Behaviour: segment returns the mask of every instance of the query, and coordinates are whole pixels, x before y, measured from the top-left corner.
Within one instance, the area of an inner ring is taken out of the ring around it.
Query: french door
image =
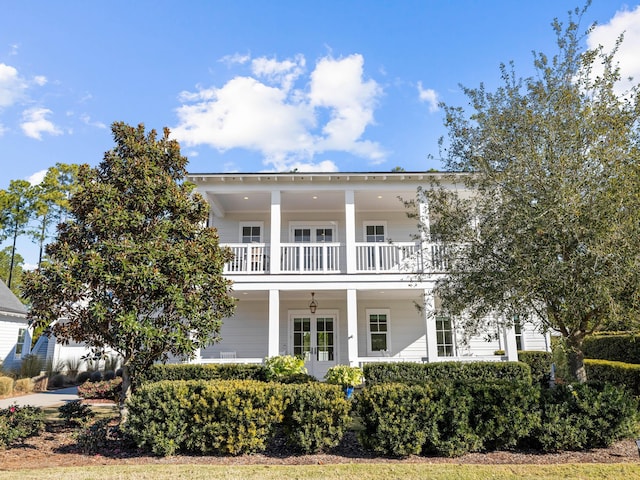
[[[319,313],[304,315],[291,315],[292,346],[294,355],[304,358],[308,373],[319,379],[323,378],[328,369],[336,364],[336,335],[337,331],[336,324],[336,315]]]

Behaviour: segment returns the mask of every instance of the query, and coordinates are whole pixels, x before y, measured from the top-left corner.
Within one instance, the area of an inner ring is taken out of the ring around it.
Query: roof
[[[20,314],[26,316],[27,312],[26,307],[22,303],[16,296],[6,285],[1,279],[0,281],[0,312],[3,312],[15,314]]]

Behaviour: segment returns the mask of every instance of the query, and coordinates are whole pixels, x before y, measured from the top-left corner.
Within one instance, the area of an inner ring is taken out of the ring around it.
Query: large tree
[[[77,190],[70,200],[70,218],[59,226],[57,238],[46,247],[47,256],[38,270],[24,276],[25,293],[33,304],[29,315],[37,325],[48,325],[59,340],[84,342],[99,353],[108,347],[123,357],[123,384],[122,407],[135,376],[155,362],[173,356],[190,358],[197,349],[217,341],[222,318],[231,316],[235,303],[230,294],[230,283],[222,275],[223,264],[232,258],[229,250],[220,247],[216,230],[206,227],[208,207],[205,201],[184,178],[187,159],[181,155],[178,143],[169,139],[168,128],[159,140],[154,130],[146,134],[143,124],[135,128],[122,123],[113,123],[112,130],[116,146],[105,154],[103,161],[95,168],[84,165],[79,169]]]
[[[557,39],[558,51],[553,57],[534,52],[535,75],[524,78],[517,77],[513,65],[501,67],[502,85],[491,93],[484,88],[462,88],[469,100],[469,109],[443,104],[448,137],[440,142],[447,171],[458,173],[450,181],[463,183],[474,194],[465,199],[440,186],[419,193],[427,197],[432,218],[430,234],[448,245],[448,273],[434,289],[445,310],[473,329],[489,318],[498,316],[508,322],[528,318],[538,321],[543,329],[560,332],[568,349],[570,371],[579,381],[586,381],[582,350],[583,339],[609,321],[640,311],[640,174],[638,85],[623,93],[616,91],[620,78],[614,51],[581,49],[580,19],[586,10],[574,10],[565,25],[557,20],[552,23]]]

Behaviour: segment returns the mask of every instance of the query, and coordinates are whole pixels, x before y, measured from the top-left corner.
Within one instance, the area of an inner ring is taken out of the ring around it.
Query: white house
[[[0,279],[0,366],[4,369],[11,370],[19,367],[23,357],[30,353],[31,339],[31,331],[28,324],[27,317],[27,309],[7,286]]]
[[[424,235],[418,239],[417,220],[409,218],[401,199],[414,199],[418,186],[427,187],[435,173],[392,172],[386,173],[222,173],[190,174],[188,178],[211,205],[209,224],[217,229],[222,244],[231,248],[235,256],[225,267],[224,274],[234,282],[233,291],[238,301],[235,316],[225,320],[221,331],[222,341],[200,351],[196,362],[261,362],[264,358],[282,354],[303,355],[310,373],[321,379],[329,367],[336,364],[362,365],[367,362],[378,361],[509,360],[517,359],[517,349],[548,350],[548,337],[529,324],[517,329],[501,328],[490,342],[485,335],[469,336],[457,328],[455,319],[438,316],[439,301],[430,293],[436,281],[443,273],[441,246]],[[428,205],[419,205],[422,221],[429,222]],[[505,350],[505,356],[494,355],[495,350]]]

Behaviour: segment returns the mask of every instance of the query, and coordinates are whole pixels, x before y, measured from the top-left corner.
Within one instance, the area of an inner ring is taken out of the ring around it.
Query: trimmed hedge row
[[[549,379],[551,367],[553,360],[553,356],[551,352],[541,351],[518,351],[518,360],[529,365],[533,382],[538,383],[547,383]]]
[[[606,360],[636,364],[640,364],[640,335],[622,334],[616,334],[614,335],[596,335],[585,338],[583,342],[583,352],[586,358]]]
[[[588,379],[592,381],[604,382],[625,387],[636,396],[640,396],[640,365],[636,364],[604,360],[585,359],[584,363]]]
[[[142,385],[132,396],[128,403],[129,415],[126,430],[140,447],[144,447],[159,455],[169,455],[180,452],[227,454],[236,455],[263,451],[279,431],[283,433],[287,444],[295,450],[311,453],[336,445],[342,437],[350,421],[350,404],[338,386],[315,383],[303,385],[286,385],[249,380],[227,381],[212,381],[192,380],[188,381],[164,381]]]
[[[137,380],[138,384],[168,380],[250,380],[267,381],[267,370],[263,365],[253,364],[154,364],[140,375]]]
[[[630,435],[637,421],[637,401],[618,388],[611,386],[579,385],[575,387],[560,386],[552,390],[543,389],[527,382],[460,382],[435,385],[379,384],[365,389],[356,396],[356,410],[362,419],[364,430],[358,434],[363,445],[381,454],[399,456],[430,453],[447,456],[457,456],[470,452],[495,450],[517,446],[534,447],[542,451],[577,450],[589,447],[607,446],[616,440]]]
[[[394,383],[417,384],[433,382],[462,381],[485,381],[490,382],[501,380],[532,382],[531,369],[527,364],[520,362],[442,362],[421,364],[408,362],[388,363],[366,363],[363,368],[366,381],[368,386],[384,383]]]

